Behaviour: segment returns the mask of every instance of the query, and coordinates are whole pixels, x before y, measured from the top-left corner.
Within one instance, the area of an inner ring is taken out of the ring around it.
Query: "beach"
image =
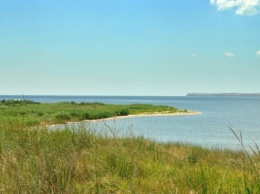
[[[193,112],[178,112],[174,113],[162,112],[146,113],[132,115],[120,116],[113,117],[101,119],[87,120],[83,120],[83,122],[95,122],[99,121],[112,120],[123,119],[135,117],[152,117],[169,116],[185,116],[196,115],[203,114],[200,112],[195,112],[191,111]],[[71,123],[76,123],[74,122],[68,122],[68,124]]]

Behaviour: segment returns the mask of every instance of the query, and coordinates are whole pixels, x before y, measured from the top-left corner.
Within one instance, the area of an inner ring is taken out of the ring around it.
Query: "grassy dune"
[[[25,124],[26,119],[17,122],[13,119],[8,120],[6,116],[2,115],[0,123],[0,193],[177,193],[260,193],[259,162],[259,149],[255,147],[254,152],[221,150],[214,149],[210,150],[196,146],[174,143],[162,144],[147,140],[141,137],[134,137],[128,134],[123,138],[112,136],[113,130],[100,134],[84,125],[79,125],[76,129],[70,128],[51,131],[42,127],[30,127]],[[242,142],[241,136],[237,135],[238,140]],[[2,110],[6,115],[7,109]],[[17,108],[12,111],[21,110]]]

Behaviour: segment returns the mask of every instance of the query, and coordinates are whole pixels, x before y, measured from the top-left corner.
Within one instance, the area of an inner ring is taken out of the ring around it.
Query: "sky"
[[[145,96],[182,96],[188,93],[201,92],[210,93],[227,92],[260,93],[260,0],[97,0],[0,0],[0,95],[122,95]]]

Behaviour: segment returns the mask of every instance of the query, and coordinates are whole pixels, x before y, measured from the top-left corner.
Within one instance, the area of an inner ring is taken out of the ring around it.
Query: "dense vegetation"
[[[5,119],[11,122],[16,122],[22,124],[26,126],[32,126],[39,125],[44,126],[48,124],[64,123],[69,121],[73,121],[90,120],[108,118],[118,116],[125,116],[130,114],[151,113],[167,113],[186,112],[172,107],[164,106],[157,106],[146,104],[119,105],[105,104],[97,102],[93,103],[88,103],[84,102],[80,103],[70,102],[54,103],[52,104],[48,103],[42,104],[35,102],[27,100],[2,100],[0,103],[0,118]]]
[[[89,104],[60,103],[56,104],[42,104],[37,108],[38,104],[31,103],[21,104],[15,102],[11,105],[1,104],[0,127],[0,193],[177,193],[260,193],[260,179],[259,168],[260,154],[257,146],[252,152],[242,151],[234,151],[215,149],[209,150],[196,146],[173,143],[162,144],[147,140],[141,137],[136,137],[126,134],[124,138],[117,137],[115,132],[117,129],[110,128],[107,133],[99,133],[85,125],[80,124],[75,128],[69,128],[51,131],[43,127],[29,127],[26,122],[31,118],[37,118],[31,110],[38,112],[44,118],[41,122],[45,119],[55,120],[57,113],[63,111],[73,118],[70,113],[76,106],[83,112],[89,106],[108,106],[99,103]],[[118,109],[112,109],[116,105],[112,105],[105,110],[118,110],[125,109],[124,105]],[[239,141],[243,147],[242,135],[238,135],[232,130]],[[132,109],[128,107],[130,114]]]

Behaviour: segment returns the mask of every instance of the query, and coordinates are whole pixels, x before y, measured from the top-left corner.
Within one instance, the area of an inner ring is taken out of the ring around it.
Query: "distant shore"
[[[185,96],[260,96],[260,93],[189,93]]]

